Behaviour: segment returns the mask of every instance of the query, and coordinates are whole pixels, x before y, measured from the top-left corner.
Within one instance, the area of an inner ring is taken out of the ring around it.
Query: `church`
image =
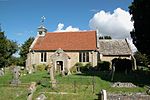
[[[68,70],[72,67],[78,62],[87,63],[91,63],[93,67],[96,66],[97,66],[97,38],[96,31],[85,31],[67,32],[47,32],[47,30],[42,24],[38,29],[38,33],[35,39],[30,47],[29,53],[27,54],[26,67],[29,72],[32,72],[33,66],[34,65],[44,64],[49,65],[47,64],[53,63],[55,70],[64,71]]]
[[[80,62],[84,64],[90,63],[93,67],[97,66],[98,61],[107,61],[111,63],[112,59],[120,57],[120,58],[124,58],[129,59],[134,61],[134,65],[136,65],[135,59],[132,52],[130,47],[126,39],[114,40],[116,39],[97,39],[97,31],[92,30],[86,31],[79,31],[71,32],[73,31],[67,32],[47,32],[47,30],[44,26],[43,23],[38,29],[37,35],[34,40],[29,49],[29,53],[27,55],[26,64],[26,68],[30,74],[31,73],[32,73],[35,65],[36,66],[42,64],[48,65],[51,64],[54,66],[54,70],[60,72],[65,71],[69,71],[76,63]],[[136,69],[136,66],[133,66],[133,69]]]

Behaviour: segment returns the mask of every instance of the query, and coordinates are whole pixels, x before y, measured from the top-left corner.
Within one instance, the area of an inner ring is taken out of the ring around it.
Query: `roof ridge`
[[[85,33],[92,32],[96,32],[96,30],[87,30],[89,31],[85,30],[81,30],[79,31],[60,31],[48,32],[46,33],[76,33],[81,32]]]

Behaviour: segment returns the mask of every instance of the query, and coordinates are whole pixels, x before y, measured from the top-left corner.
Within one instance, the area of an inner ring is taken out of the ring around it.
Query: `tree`
[[[6,38],[6,37],[4,33],[5,32],[0,32],[0,68],[7,66],[9,64],[9,60],[11,57],[18,49],[17,43]]]
[[[20,58],[22,61],[21,62],[22,64],[21,65],[25,66],[25,62],[27,58],[27,54],[29,53],[29,48],[34,40],[34,37],[29,37],[31,38],[27,39],[21,47],[20,49],[20,53],[18,54],[20,54]]]
[[[99,39],[112,39],[111,36],[100,36]]]
[[[132,40],[133,38],[133,43],[134,43],[138,50],[139,51],[143,54],[147,54],[149,57],[150,59],[150,45],[149,47],[150,41],[150,34],[149,36],[150,29],[149,31],[150,27],[149,28],[150,24],[150,0],[134,0],[131,5],[130,7],[129,5],[129,11],[131,15],[132,13],[132,19],[130,20],[134,21],[134,29],[130,32],[131,36]]]
[[[145,54],[141,54],[141,53],[137,51],[137,52],[134,53],[134,56],[136,60],[137,65],[147,66],[149,62],[147,56]]]

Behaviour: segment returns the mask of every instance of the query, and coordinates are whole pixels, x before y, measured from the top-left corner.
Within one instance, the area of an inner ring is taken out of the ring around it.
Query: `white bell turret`
[[[41,36],[45,36],[45,35],[47,31],[48,30],[44,27],[44,23],[45,17],[43,15],[41,18],[41,24],[39,28],[38,26],[38,35]]]

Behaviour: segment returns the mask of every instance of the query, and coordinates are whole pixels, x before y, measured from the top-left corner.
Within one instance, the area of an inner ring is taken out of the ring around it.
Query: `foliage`
[[[92,65],[89,61],[89,63],[87,63],[83,66],[81,66],[80,70],[81,68],[81,72],[89,71],[93,69]]]
[[[149,61],[146,55],[145,54],[141,54],[141,53],[137,51],[137,52],[134,53],[134,56],[136,60],[137,65],[144,66],[148,66]]]
[[[150,45],[149,47],[150,41],[149,29],[150,23],[150,12],[149,14],[150,8],[150,0],[133,0],[132,4],[131,5],[130,7],[129,5],[129,11],[131,15],[132,13],[132,21],[134,21],[134,28],[131,33],[131,36],[133,40],[133,42],[137,48],[139,52],[140,51],[143,54],[145,54],[149,56],[150,59]]]
[[[44,64],[38,64],[40,65],[36,65],[36,69],[39,71],[44,71],[46,67],[46,65]]]
[[[17,43],[6,38],[5,33],[4,32],[0,32],[0,67],[8,66],[9,64],[10,59],[11,57],[18,49]]]
[[[132,61],[128,59],[123,58],[125,59],[118,58],[114,58],[112,61],[112,65],[116,66],[115,67],[115,71],[120,72],[125,71],[128,70],[126,71],[131,71],[132,69]]]
[[[77,73],[77,68],[81,68],[83,65],[83,63],[79,62],[78,61],[75,65],[70,68],[70,72],[73,73]]]
[[[8,64],[9,66],[12,65],[20,65],[19,62],[20,64],[20,59],[21,58],[12,56],[7,60],[9,60]]]
[[[83,63],[79,62],[78,61],[75,65],[75,66],[82,67],[83,65]]]
[[[90,62],[88,63],[77,62],[74,66],[70,69],[71,73],[75,73],[79,70],[82,72],[88,71],[93,69],[92,64]],[[77,69],[78,69],[78,70],[77,71]]]
[[[108,71],[110,68],[110,62],[106,61],[99,61],[97,66],[97,70],[106,71]]]
[[[19,62],[24,66],[25,66],[25,60],[27,59],[27,55],[29,52],[29,48],[34,40],[34,39],[35,38],[31,37],[25,41],[24,44],[23,43],[20,49],[20,52],[19,52],[21,60],[23,61]]]
[[[112,39],[111,36],[100,36],[99,39]]]
[[[70,71],[73,75],[73,73],[77,73],[77,68],[78,67],[74,66],[70,68]]]

